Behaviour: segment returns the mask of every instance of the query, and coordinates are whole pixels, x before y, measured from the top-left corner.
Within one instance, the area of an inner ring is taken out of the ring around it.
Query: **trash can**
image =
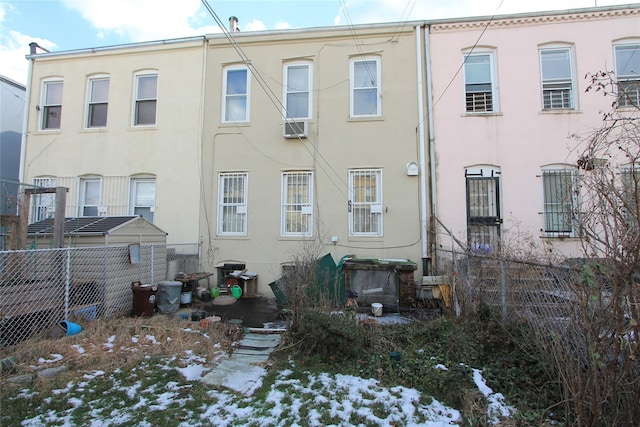
[[[180,307],[180,302],[182,287],[182,283],[178,281],[162,281],[157,286],[158,289],[156,298],[156,302],[159,312],[167,314],[177,312]]]
[[[154,312],[156,300],[157,287],[149,284],[142,284],[138,281],[131,283],[133,295],[133,308],[132,312],[134,316],[151,317]]]

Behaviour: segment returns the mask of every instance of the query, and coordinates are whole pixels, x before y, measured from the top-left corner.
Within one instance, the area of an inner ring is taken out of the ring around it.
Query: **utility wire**
[[[427,115],[432,114],[435,107],[445,95],[465,65],[469,57],[477,47],[480,41],[488,28],[493,21],[499,10],[504,2],[504,0],[501,0],[497,8],[484,27],[481,33],[476,40],[470,51],[465,55],[463,62],[459,67],[452,77],[442,93],[438,98],[433,104],[430,109],[421,119],[418,126],[423,123],[427,116]]]
[[[201,0],[202,3],[221,29],[223,33],[243,62],[247,67],[276,109],[281,115],[284,121],[288,123],[293,123],[292,119],[288,117],[287,109],[279,100],[278,96],[275,94],[258,69],[256,68],[235,39],[226,28],[225,24],[221,21],[217,14],[209,4],[207,0]],[[313,156],[314,153],[322,159],[327,166],[344,186],[348,185],[333,168],[326,158],[314,147],[312,153],[307,145],[299,138],[304,148]],[[343,190],[343,188],[336,184],[332,177],[319,162],[318,167],[324,172],[329,180],[336,188],[340,193],[348,199],[348,195]]]

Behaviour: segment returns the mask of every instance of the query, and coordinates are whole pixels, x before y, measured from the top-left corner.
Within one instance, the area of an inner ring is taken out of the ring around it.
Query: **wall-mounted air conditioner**
[[[306,138],[308,134],[308,121],[285,121],[283,127],[283,133],[285,138],[289,139]]]

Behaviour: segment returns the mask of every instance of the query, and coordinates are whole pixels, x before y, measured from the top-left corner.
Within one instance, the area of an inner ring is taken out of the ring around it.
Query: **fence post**
[[[71,248],[65,248],[66,255],[65,278],[65,287],[64,316],[65,320],[69,318],[70,296],[71,266]]]
[[[500,262],[501,284],[501,304],[502,320],[506,319],[507,315],[506,287],[506,269],[504,257],[503,258],[501,254]]]

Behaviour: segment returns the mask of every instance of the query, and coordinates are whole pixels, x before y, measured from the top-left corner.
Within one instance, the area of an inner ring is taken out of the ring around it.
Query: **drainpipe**
[[[416,36],[416,58],[417,74],[418,96],[418,141],[419,145],[420,179],[420,224],[422,248],[422,274],[427,276],[428,266],[428,253],[429,241],[427,215],[427,189],[425,147],[424,120],[423,89],[422,53],[421,44],[421,25],[415,26]]]
[[[20,155],[19,174],[18,178],[21,183],[24,183],[25,175],[26,147],[27,142],[28,122],[31,109],[30,106],[31,105],[30,101],[32,82],[33,64],[35,60],[34,56],[38,47],[37,43],[33,42],[29,44],[30,50],[28,70],[26,86],[25,101],[21,141]]]
[[[435,227],[435,219],[437,216],[437,196],[436,173],[436,164],[435,141],[433,115],[432,78],[430,59],[430,44],[429,40],[430,30],[430,26],[425,26],[425,52],[426,74],[426,95],[428,114],[429,158],[430,182],[430,189],[431,211],[432,223],[431,227]],[[434,270],[437,263],[434,251],[434,256],[432,260],[432,267]]]

